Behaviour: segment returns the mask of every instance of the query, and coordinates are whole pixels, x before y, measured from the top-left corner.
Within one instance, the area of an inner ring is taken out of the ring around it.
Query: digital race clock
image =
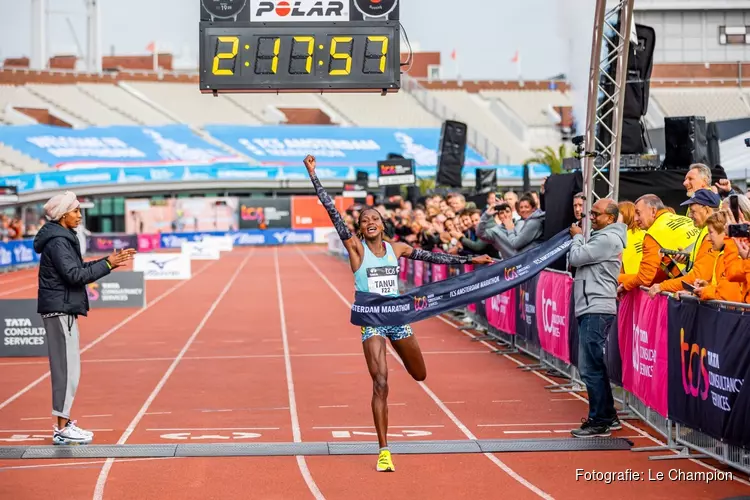
[[[380,21],[262,23],[258,22],[200,22],[200,90],[204,93],[250,92],[397,92],[400,87],[400,33],[398,21]]]

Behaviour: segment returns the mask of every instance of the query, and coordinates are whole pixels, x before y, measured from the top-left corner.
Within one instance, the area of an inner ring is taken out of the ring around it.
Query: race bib
[[[398,266],[388,266],[384,267],[367,268],[368,288],[371,293],[376,293],[380,295],[398,295],[399,290],[398,285]]]

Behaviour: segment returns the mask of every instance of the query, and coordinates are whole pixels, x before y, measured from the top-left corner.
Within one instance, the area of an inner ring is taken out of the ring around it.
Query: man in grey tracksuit
[[[617,309],[616,294],[623,250],[626,244],[627,228],[625,224],[617,223],[619,212],[617,204],[611,199],[603,199],[596,202],[589,213],[593,230],[589,239],[586,243],[580,227],[573,225],[570,230],[573,240],[569,254],[569,264],[576,269],[574,284],[575,315],[578,323],[579,349],[578,367],[583,381],[586,385],[589,399],[589,416],[581,427],[572,431],[574,437],[598,437],[610,435],[610,430],[622,428],[615,409],[604,356],[604,348],[609,328],[616,319]]]

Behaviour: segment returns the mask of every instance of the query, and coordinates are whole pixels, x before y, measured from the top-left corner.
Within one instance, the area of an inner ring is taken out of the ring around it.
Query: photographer
[[[509,258],[539,245],[544,235],[544,223],[545,213],[537,208],[537,203],[531,195],[525,194],[520,200],[518,204],[521,220],[514,224],[512,218],[512,212],[507,204],[503,204],[488,208],[482,216],[477,228],[477,233],[482,239],[491,243],[500,253],[503,259]]]

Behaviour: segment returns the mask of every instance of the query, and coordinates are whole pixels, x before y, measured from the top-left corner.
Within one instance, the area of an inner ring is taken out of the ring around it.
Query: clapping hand
[[[113,269],[122,265],[131,260],[136,253],[136,249],[123,249],[119,250],[115,250],[112,254],[107,257],[107,260]]]
[[[733,238],[733,240],[737,246],[739,255],[743,259],[750,259],[750,241],[746,238]]]

